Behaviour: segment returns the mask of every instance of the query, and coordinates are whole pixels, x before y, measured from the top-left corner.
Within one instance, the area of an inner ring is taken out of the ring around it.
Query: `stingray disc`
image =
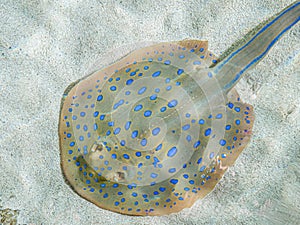
[[[99,70],[69,86],[66,90],[62,99],[59,130],[62,169],[69,183],[78,194],[102,208],[128,215],[161,215],[176,212],[192,205],[197,199],[202,198],[214,188],[226,170],[235,160],[249,141],[253,120],[252,107],[241,102],[238,95],[234,90],[227,95],[219,87],[209,67],[217,58],[207,50],[208,45],[207,41],[185,40],[178,42],[162,43],[136,50],[106,68]]]

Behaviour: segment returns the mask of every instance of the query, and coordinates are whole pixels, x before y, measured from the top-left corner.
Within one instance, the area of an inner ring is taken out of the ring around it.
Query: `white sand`
[[[300,122],[300,28],[299,24],[286,34],[263,61],[244,78],[238,86],[244,100],[254,105],[256,116],[253,137],[251,143],[212,193],[203,200],[197,201],[192,208],[184,210],[177,214],[159,217],[130,217],[103,210],[80,197],[65,183],[60,166],[58,135],[58,124],[60,101],[65,88],[72,82],[82,77],[91,64],[104,53],[122,45],[145,41],[168,41],[189,38],[205,39],[209,40],[211,50],[218,55],[244,34],[260,22],[282,9],[293,1],[287,0],[274,1],[270,0],[173,1],[169,0],[151,1],[114,1],[110,3],[105,1],[87,0],[40,1],[28,0],[23,1],[1,0],[0,5],[0,162],[1,179],[0,184],[0,207],[19,210],[18,223],[23,224],[174,224],[267,224],[271,221],[278,225],[285,221],[295,225],[300,219],[300,183],[299,178]]]

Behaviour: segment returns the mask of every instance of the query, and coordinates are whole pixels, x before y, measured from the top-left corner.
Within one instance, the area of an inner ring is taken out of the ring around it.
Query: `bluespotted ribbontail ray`
[[[252,106],[242,102],[234,87],[244,74],[264,57],[281,36],[300,20],[300,2],[297,1],[250,32],[241,40],[235,43],[218,60],[208,49],[208,41],[188,40],[163,43],[135,50],[111,65],[97,71],[70,85],[66,90],[62,99],[59,130],[62,169],[68,182],[78,194],[102,208],[128,215],[161,215],[177,212],[192,205],[195,201],[211,192],[229,166],[233,165],[235,161],[250,140],[254,118]]]

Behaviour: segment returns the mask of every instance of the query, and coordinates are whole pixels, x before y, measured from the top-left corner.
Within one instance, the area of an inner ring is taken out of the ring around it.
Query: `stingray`
[[[212,191],[225,172],[235,161],[250,140],[254,119],[253,107],[242,101],[234,87],[244,74],[262,59],[280,38],[285,33],[300,20],[300,2],[296,1],[276,15],[259,25],[234,44],[219,58],[208,50],[208,42],[201,40],[185,40],[161,43],[138,49],[131,52],[107,67],[100,69],[73,83],[66,89],[62,99],[59,126],[60,148],[62,169],[67,181],[78,194],[101,208],[128,215],[162,215],[176,212],[193,205],[195,201],[202,198]]]

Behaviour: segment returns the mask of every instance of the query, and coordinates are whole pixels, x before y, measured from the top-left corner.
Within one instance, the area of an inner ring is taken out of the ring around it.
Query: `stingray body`
[[[135,50],[115,63],[88,76],[70,85],[66,90],[62,100],[59,129],[62,169],[68,182],[78,194],[102,208],[128,215],[161,215],[176,212],[192,205],[195,201],[211,192],[229,166],[233,164],[250,139],[254,118],[252,106],[242,102],[233,87],[246,71],[262,59],[278,39],[288,30],[299,21],[300,13],[299,0],[267,21],[261,24],[234,45],[222,56],[218,59],[209,51],[207,41],[191,40],[163,43]]]

